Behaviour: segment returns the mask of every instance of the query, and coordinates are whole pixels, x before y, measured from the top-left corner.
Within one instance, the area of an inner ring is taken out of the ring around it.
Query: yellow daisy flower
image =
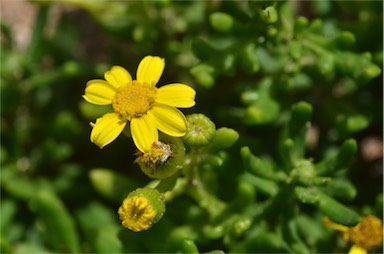
[[[351,254],[367,254],[369,250],[379,247],[383,241],[383,227],[382,223],[380,219],[374,216],[367,216],[362,219],[360,223],[353,227],[349,227],[336,223],[332,221],[327,217],[323,218],[323,222],[326,226],[330,228],[341,232],[343,237],[344,241],[354,243],[348,253]]]
[[[156,85],[160,78],[165,67],[165,59],[155,56],[146,56],[139,64],[136,75],[136,80],[133,80],[129,72],[121,66],[114,66],[108,71],[104,75],[105,80],[99,79],[90,80],[87,84],[83,98],[90,103],[98,105],[107,105],[111,104],[113,111],[97,119],[93,126],[90,138],[92,142],[102,148],[110,143],[118,137],[125,127],[128,122],[130,122],[130,128],[133,140],[138,149],[143,153],[150,150],[152,144],[158,140],[158,130],[170,136],[176,137],[180,137],[185,135],[187,129],[185,116],[178,108],[188,108],[194,106],[195,102],[195,90],[185,84],[177,83],[173,83],[157,88]]]

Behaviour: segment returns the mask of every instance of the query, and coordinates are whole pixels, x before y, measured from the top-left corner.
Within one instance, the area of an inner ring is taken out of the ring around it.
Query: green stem
[[[188,195],[194,199],[199,205],[201,207],[207,210],[211,217],[214,218],[220,215],[226,207],[225,203],[220,200],[210,193],[208,192],[200,178],[199,169],[199,165],[202,160],[202,155],[199,149],[195,149],[191,151],[190,163],[186,169],[187,182],[188,182],[186,191]]]

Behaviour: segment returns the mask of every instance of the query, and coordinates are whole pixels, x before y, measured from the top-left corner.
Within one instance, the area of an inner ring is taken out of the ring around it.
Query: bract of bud
[[[186,116],[187,122],[187,131],[183,138],[183,142],[190,147],[200,147],[208,145],[213,139],[216,131],[216,127],[214,123],[207,117],[203,114],[197,113]]]
[[[123,226],[133,231],[137,232],[149,229],[152,225],[160,220],[163,215],[165,211],[165,204],[160,193],[156,189],[146,188],[139,188],[129,194],[123,201],[122,205],[119,207],[118,212]]]

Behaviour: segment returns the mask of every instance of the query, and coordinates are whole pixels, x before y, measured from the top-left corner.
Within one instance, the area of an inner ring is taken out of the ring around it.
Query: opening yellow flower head
[[[133,231],[137,232],[149,229],[150,227],[161,219],[165,211],[165,204],[163,200],[162,195],[156,189],[146,188],[139,188],[129,194],[123,201],[122,205],[119,207],[118,212],[122,225],[127,228]]]
[[[327,217],[323,218],[324,224],[330,228],[341,232],[344,240],[347,241],[354,243],[349,252],[351,254],[365,254],[369,250],[373,249],[381,245],[383,241],[383,227],[382,223],[380,219],[374,216],[365,216],[357,225],[353,227],[349,227],[336,223],[332,221]]]
[[[152,144],[158,141],[158,130],[170,136],[177,137],[181,137],[185,135],[187,129],[185,116],[178,108],[188,108],[194,106],[195,102],[195,91],[190,87],[184,84],[178,83],[173,83],[157,88],[156,85],[160,78],[165,67],[165,60],[156,56],[146,56],[139,64],[136,75],[136,80],[133,80],[129,72],[121,66],[114,66],[108,71],[104,75],[105,80],[98,79],[90,80],[87,84],[83,98],[90,103],[98,105],[107,105],[111,104],[113,111],[97,119],[93,127],[90,138],[92,142],[102,148],[110,143],[118,137],[125,127],[128,121],[130,122],[130,128],[133,140],[138,149],[143,153],[150,150]]]

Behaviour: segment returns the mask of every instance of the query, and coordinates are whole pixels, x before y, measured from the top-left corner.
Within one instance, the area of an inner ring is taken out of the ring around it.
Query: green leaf
[[[118,226],[107,226],[109,227],[104,227],[99,229],[96,238],[95,242],[96,252],[99,253],[122,253],[123,249],[123,246],[120,239],[119,239],[118,235],[122,227]]]
[[[234,22],[233,18],[228,14],[227,13],[219,12],[214,12],[216,13],[212,13],[209,18],[211,26],[216,30],[219,31],[224,32],[228,32],[232,29]]]
[[[207,146],[207,150],[210,151],[216,151],[230,147],[238,140],[239,136],[238,132],[230,128],[224,127],[220,127],[222,128],[217,129],[214,137],[212,142]]]
[[[134,189],[141,186],[133,180],[132,180],[124,176],[109,169],[101,168],[96,168],[89,171],[89,177],[93,186],[99,193],[108,198],[114,201],[121,202],[122,199],[125,198],[128,193]]]
[[[259,158],[252,154],[249,148],[250,147],[242,147],[240,151],[244,166],[247,171],[260,177],[272,180],[282,181],[286,179],[287,177],[285,173],[280,171],[281,172],[275,172],[273,166],[273,164],[265,159]]]
[[[70,214],[62,201],[52,192],[46,190],[42,190],[35,194],[37,195],[33,201],[36,207],[37,216],[42,222],[44,226],[44,234],[47,238],[47,240],[54,248],[57,252],[65,252],[78,253],[80,250],[80,246],[78,233],[76,230],[74,222]]]
[[[362,217],[353,210],[340,203],[334,199],[325,194],[322,193],[319,199],[318,206],[320,210],[321,211],[333,221],[340,224],[350,227],[354,226],[360,222],[361,218]]]

